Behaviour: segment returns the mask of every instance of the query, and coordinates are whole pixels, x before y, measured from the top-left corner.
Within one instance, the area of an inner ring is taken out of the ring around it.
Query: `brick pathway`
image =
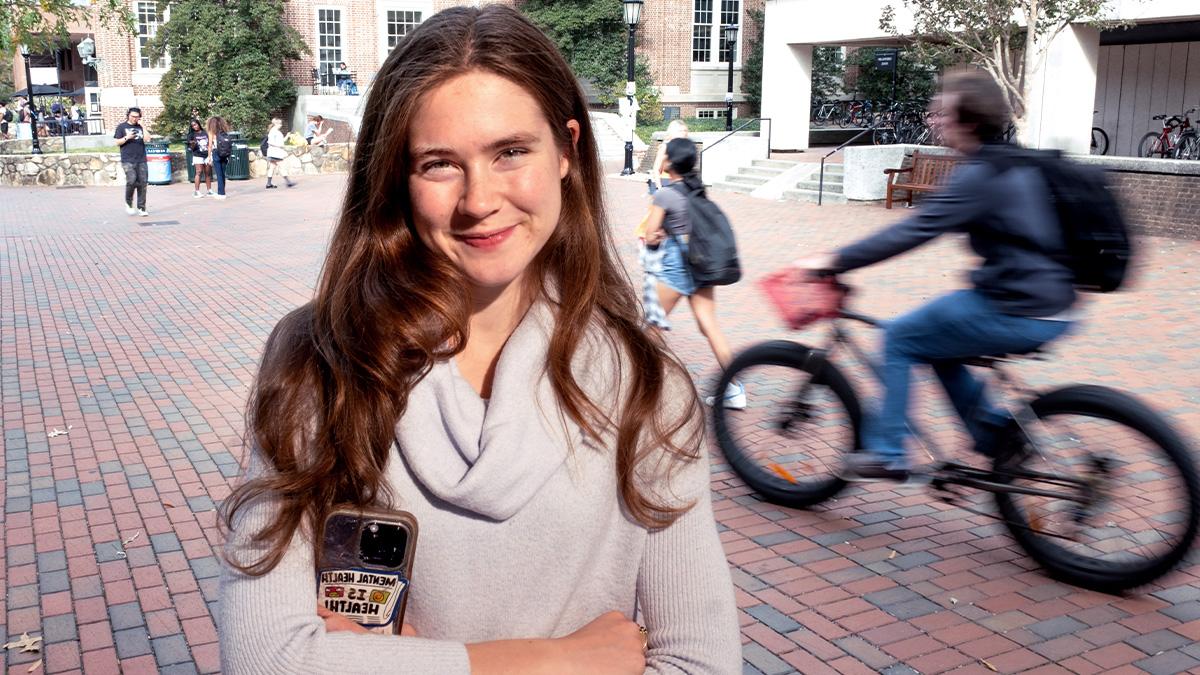
[[[0,634],[11,640],[25,632],[45,638],[42,654],[4,653],[7,672],[25,674],[39,657],[46,672],[214,672],[219,666],[212,612],[217,588],[215,505],[227,495],[240,457],[243,405],[264,337],[280,316],[309,296],[343,185],[341,176],[306,177],[296,190],[263,191],[260,184],[232,182],[229,201],[191,200],[188,186],[151,187],[148,220],[124,217],[118,189],[0,189],[0,391],[3,397],[3,544],[0,548],[0,588],[5,589]],[[924,491],[858,488],[811,512],[783,510],[758,502],[722,464],[718,453],[713,476],[717,514],[738,589],[747,673],[892,672],[1177,672],[1200,668],[1200,567],[1195,564],[1124,600],[1082,591],[1046,579],[993,521],[931,500]],[[1056,348],[1054,361],[1019,367],[1032,383],[1091,381],[1133,390],[1167,413],[1193,438],[1200,437],[1200,340],[1196,339],[1194,309],[1200,296],[1200,243],[1146,239],[1137,282],[1131,292],[1092,300],[1086,330]],[[718,194],[737,226],[750,276],[778,267],[800,252],[831,248],[904,214],[875,207],[760,202],[740,195]],[[865,312],[892,315],[956,285],[972,262],[955,241],[944,241],[852,278],[862,289],[856,302]],[[719,291],[721,320],[736,346],[787,335],[766,312],[751,283]],[[715,365],[686,310],[680,309],[670,339],[703,388],[710,387]],[[638,183],[613,179],[609,182],[611,217],[621,243],[645,206]],[[939,397],[922,382],[921,414],[947,417]],[[955,434],[949,421],[938,433]]]

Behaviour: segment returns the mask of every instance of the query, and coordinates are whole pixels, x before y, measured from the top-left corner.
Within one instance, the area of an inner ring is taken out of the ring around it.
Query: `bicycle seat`
[[[1159,115],[1152,116],[1152,120],[1163,120],[1167,118],[1167,115],[1163,114]]]
[[[1040,360],[1044,358],[1045,351],[1041,348],[1036,348],[1030,352],[1016,353],[1004,353],[974,357],[961,360],[965,365],[991,368],[996,366],[998,363],[1009,362],[1025,359]]]

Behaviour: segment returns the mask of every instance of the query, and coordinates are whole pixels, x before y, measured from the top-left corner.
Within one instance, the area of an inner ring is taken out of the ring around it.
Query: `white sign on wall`
[[[37,85],[57,85],[59,82],[57,69],[53,67],[31,67],[30,71],[30,75],[33,83]]]

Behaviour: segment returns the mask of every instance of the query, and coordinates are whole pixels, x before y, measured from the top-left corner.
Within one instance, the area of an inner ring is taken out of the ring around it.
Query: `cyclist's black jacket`
[[[1064,248],[1061,230],[1051,202],[1049,190],[1038,169],[1032,167],[1012,169],[999,175],[991,166],[979,160],[980,155],[999,150],[985,144],[976,154],[969,156],[955,168],[946,186],[925,199],[917,213],[903,221],[838,251],[838,271],[846,271],[870,265],[907,251],[947,232],[964,232],[968,234],[971,247],[984,261],[971,275],[975,288],[994,303],[999,311],[1006,314],[1033,317],[1053,316],[1069,308],[1075,300],[1072,271],[1041,251],[1058,252]]]

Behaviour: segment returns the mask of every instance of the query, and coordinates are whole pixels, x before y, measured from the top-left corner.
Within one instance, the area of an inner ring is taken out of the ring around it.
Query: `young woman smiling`
[[[740,642],[729,572],[713,521],[701,409],[687,373],[658,339],[641,331],[638,301],[618,261],[602,202],[602,176],[585,100],[566,62],[542,33],[510,7],[449,9],[430,18],[401,42],[384,63],[371,88],[341,213],[313,300],[284,318],[269,338],[248,409],[248,477],[226,503],[227,559],[219,604],[223,665],[226,672],[599,673],[740,673]],[[334,504],[403,509],[417,517],[420,532],[403,636],[368,634],[342,616],[317,609],[313,542],[322,541],[321,525]]]

